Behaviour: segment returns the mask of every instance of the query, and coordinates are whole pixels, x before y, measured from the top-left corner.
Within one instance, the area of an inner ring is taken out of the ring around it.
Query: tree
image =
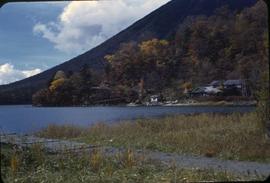
[[[46,89],[41,89],[32,96],[32,101],[33,105],[38,106],[43,105],[47,105],[47,106],[51,104],[50,99],[51,99],[51,95],[50,90]]]
[[[260,81],[261,86],[257,93],[258,106],[257,109],[257,115],[259,119],[259,126],[263,133],[267,134],[268,138],[270,137],[270,121],[269,123],[270,107],[269,109],[270,104],[269,97],[270,99],[269,76],[269,70],[262,75],[261,82]]]
[[[51,92],[55,92],[58,88],[62,86],[66,80],[67,79],[65,73],[62,71],[57,71],[55,75],[54,76],[53,80],[50,84],[49,88]]]

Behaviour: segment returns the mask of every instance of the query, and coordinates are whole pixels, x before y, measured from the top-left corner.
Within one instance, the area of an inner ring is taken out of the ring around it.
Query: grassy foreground
[[[72,183],[81,182],[106,183],[104,182],[113,183],[123,182],[138,183],[146,182],[152,183],[187,182],[210,181],[225,181],[248,180],[262,180],[265,178],[255,176],[255,177],[235,175],[225,172],[218,172],[214,170],[186,169],[179,169],[175,167],[173,163],[171,165],[164,167],[158,162],[147,160],[143,157],[135,157],[131,149],[113,156],[106,156],[100,151],[94,151],[90,154],[85,152],[81,154],[61,154],[55,155],[45,154],[38,145],[35,145],[29,149],[23,151],[19,150],[15,150],[10,147],[5,147],[1,155],[1,163],[2,177],[5,182],[19,182],[26,183],[30,182],[57,183]]]
[[[120,147],[134,148],[155,150],[165,152],[172,152],[183,153],[226,159],[254,161],[265,162],[270,162],[270,142],[265,139],[259,124],[257,115],[253,112],[248,114],[239,114],[223,115],[205,114],[185,116],[185,115],[162,118],[163,119],[142,119],[130,122],[123,122],[111,125],[100,123],[85,129],[73,126],[59,126],[51,125],[39,133],[39,136],[53,138],[70,138],[96,145],[106,145]]]
[[[62,138],[76,140],[98,145],[106,145],[120,147],[127,147],[125,152],[119,152],[117,155],[107,156],[100,150],[95,150],[91,153],[83,152],[80,154],[48,154],[42,151],[42,147],[38,145],[34,145],[30,148],[24,150],[8,146],[3,146],[1,154],[1,163],[2,177],[5,182],[63,182],[67,183],[76,182],[150,182],[163,182],[161,183],[178,182],[218,181],[254,180],[265,179],[262,177],[256,177],[244,175],[236,175],[226,172],[219,172],[215,170],[185,169],[180,169],[175,166],[173,162],[170,165],[166,166],[159,162],[147,159],[142,156],[135,156],[131,149],[147,149],[165,152],[172,152],[183,153],[228,159],[245,160],[266,162],[270,162],[270,144],[266,140],[262,132],[255,113],[243,114],[221,115],[207,114],[184,116],[186,115],[168,117],[160,119],[142,119],[130,122],[123,122],[111,125],[107,125],[103,123],[96,124],[86,129],[74,126],[59,126],[51,125],[38,133],[39,136],[51,138]]]

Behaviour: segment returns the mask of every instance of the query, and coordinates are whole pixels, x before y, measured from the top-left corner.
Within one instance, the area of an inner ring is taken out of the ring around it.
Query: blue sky
[[[61,12],[62,12],[65,5],[64,3],[58,4],[58,6],[51,4],[33,3],[29,4],[25,3],[11,3],[6,5],[0,9],[0,64],[9,63],[20,69],[30,69],[38,67],[42,69],[45,69],[54,65],[62,60],[62,61],[68,58],[68,55],[54,48],[51,43],[39,36],[35,36],[33,33],[33,27],[40,21],[54,21]]]
[[[0,10],[0,84],[5,84],[31,76],[68,60],[96,46],[130,25],[137,20],[169,1],[169,0],[116,0],[112,1],[90,2],[68,2],[46,3],[12,3],[4,5]]]

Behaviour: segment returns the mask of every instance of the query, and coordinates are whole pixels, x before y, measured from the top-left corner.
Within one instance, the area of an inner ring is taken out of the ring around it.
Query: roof
[[[209,85],[211,86],[220,85],[222,84],[222,81],[220,80],[216,80],[212,81]]]
[[[205,87],[198,87],[193,90],[192,91],[191,93],[205,93]]]
[[[224,85],[240,85],[244,82],[241,80],[228,80],[224,82]]]
[[[211,93],[216,94],[221,92],[222,91],[218,89],[213,87],[214,86],[208,86],[210,87],[205,87],[205,92],[207,93]]]

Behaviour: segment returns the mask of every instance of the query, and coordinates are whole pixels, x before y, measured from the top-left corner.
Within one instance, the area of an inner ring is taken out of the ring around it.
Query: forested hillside
[[[111,54],[105,56],[106,63],[105,72],[101,74],[92,69],[86,65],[78,72],[69,72],[59,71],[49,83],[47,88],[42,89],[33,96],[33,101],[35,105],[51,105],[55,106],[64,105],[87,105],[107,103],[112,104],[132,102],[143,102],[149,95],[160,94],[169,100],[181,99],[184,95],[184,91],[187,87],[192,88],[197,86],[204,85],[214,80],[241,79],[247,81],[252,95],[256,97],[256,93],[263,85],[262,78],[268,70],[268,38],[267,9],[265,4],[261,0],[252,7],[246,8],[240,12],[232,10],[227,5],[216,9],[214,14],[210,16],[203,15],[189,16],[184,19],[177,27],[176,32],[166,39],[157,39],[153,38],[142,41],[135,41],[123,43],[116,51]]]
[[[243,8],[253,6],[257,0],[199,0],[172,0],[166,4],[119,33],[98,46],[70,60],[32,77],[10,84],[0,86],[0,104],[20,104],[31,103],[32,94],[41,89],[46,87],[57,71],[61,70],[65,72],[66,74],[72,72],[79,72],[87,64],[92,71],[103,73],[107,63],[103,56],[110,54],[113,54],[119,49],[121,44],[131,42],[129,41],[134,41],[138,44],[143,41],[151,40],[155,38],[160,39],[166,39],[170,45],[173,45],[175,34],[180,24],[189,16],[196,16],[200,15],[209,16],[213,15],[216,9],[226,5],[230,11],[239,13]]]

